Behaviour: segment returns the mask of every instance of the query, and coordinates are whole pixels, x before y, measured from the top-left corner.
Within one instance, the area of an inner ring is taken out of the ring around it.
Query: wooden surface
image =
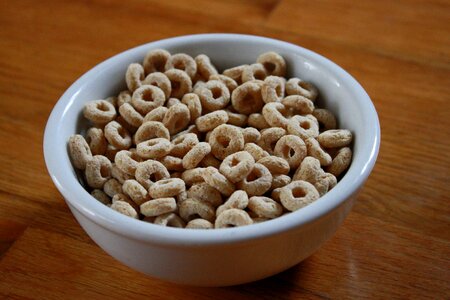
[[[447,0],[315,1],[273,0],[231,1],[205,0],[185,1],[103,0],[81,1],[16,1],[0,0],[0,298],[24,299],[103,298],[112,299],[140,297],[182,299],[249,299],[341,298],[411,298],[450,299],[450,4]],[[99,62],[130,47],[167,37],[203,32],[231,32],[257,34],[281,39],[309,48],[335,61],[352,74],[365,88],[374,102],[381,120],[382,138],[379,159],[352,212],[334,237],[310,258],[286,272],[255,283],[227,288],[198,288],[178,286],[144,276],[115,261],[92,242],[75,221],[47,174],[43,159],[42,140],[46,119],[57,100],[73,81]]]

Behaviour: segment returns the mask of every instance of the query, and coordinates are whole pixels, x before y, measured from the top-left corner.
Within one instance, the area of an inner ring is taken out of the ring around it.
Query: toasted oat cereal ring
[[[232,208],[226,210],[219,215],[218,216],[215,221],[215,228],[225,228],[243,226],[253,224],[253,221],[248,214],[248,213],[243,210],[239,209]]]
[[[83,114],[85,118],[86,118],[95,124],[105,124],[113,120],[116,116],[116,110],[114,106],[109,102],[105,100],[94,100],[86,103],[83,110]]]
[[[131,95],[132,95],[130,91],[128,90],[123,90],[125,91],[121,91],[117,97],[117,101],[116,104],[119,108],[125,103],[130,103],[131,101]]]
[[[272,182],[272,175],[268,169],[264,165],[257,163],[255,163],[253,168],[251,172],[241,181],[237,183],[237,188],[245,191],[250,196],[258,196],[262,195],[270,189]]]
[[[314,186],[310,183],[306,181],[298,180],[299,181],[294,181],[287,185],[281,188],[279,194],[281,204],[289,211],[295,211],[317,200],[320,196],[318,192]]]
[[[230,125],[224,124],[215,128],[212,132],[209,138],[209,142],[211,146],[211,151],[214,156],[219,159],[222,160],[230,154],[240,151],[244,148],[244,140],[243,135],[240,128]]]
[[[169,131],[170,134],[175,134],[181,131],[187,127],[190,121],[190,113],[188,108],[185,104],[179,103],[170,107],[164,117],[163,122],[162,122]]]
[[[275,76],[269,76],[264,79],[264,83],[261,89],[261,93],[263,101],[266,103],[276,102],[280,102],[284,97],[285,91],[285,79],[281,77]]]
[[[339,149],[336,155],[333,159],[331,163],[326,169],[326,171],[332,174],[337,177],[345,171],[349,166],[351,162],[352,158],[352,152],[350,148],[348,147],[344,147],[340,149]]]
[[[259,217],[272,219],[281,216],[283,212],[283,207],[278,203],[272,199],[267,197],[261,196],[254,196],[249,198],[248,206],[249,210],[256,214]]]
[[[122,193],[122,185],[117,179],[113,178],[112,178],[108,180],[104,183],[103,190],[109,197],[113,197],[116,194]]]
[[[110,161],[107,157],[100,155],[94,155],[86,164],[85,173],[86,177],[86,181],[89,187],[100,189],[104,187],[103,186],[108,179],[111,178],[111,168],[112,166]]]
[[[169,130],[165,127],[163,123],[155,121],[149,121],[144,123],[139,127],[134,136],[135,144],[138,144],[144,141],[149,140],[155,138],[163,138],[170,139],[170,135]]]
[[[245,67],[242,72],[241,77],[241,81],[244,82],[256,80],[263,80],[267,77],[267,73],[263,65],[259,63],[255,63]]]
[[[201,54],[195,57],[195,61],[197,65],[197,71],[200,75],[203,78],[207,80],[213,75],[217,75],[218,73],[217,69],[214,66],[211,62],[209,57],[207,55]]]
[[[288,96],[281,100],[281,103],[287,108],[291,109],[297,114],[303,114],[301,115],[309,114],[313,113],[314,109],[314,103],[309,99],[303,96],[299,95],[290,95],[292,96]]]
[[[193,90],[192,92],[196,94],[198,94],[201,89],[206,87],[206,81],[202,80],[197,80],[199,81],[196,81],[192,89]]]
[[[144,69],[146,74],[152,73],[155,72],[164,72],[166,63],[167,61],[170,57],[171,56],[169,52],[165,50],[161,49],[153,49],[155,50],[150,50],[146,55],[143,62]]]
[[[285,175],[289,173],[290,169],[288,162],[284,159],[280,157],[274,156],[266,156],[268,157],[264,157],[257,161],[259,163],[265,166],[273,175],[276,174],[281,174]]]
[[[219,191],[214,188],[205,182],[200,182],[202,183],[195,184],[191,186],[187,192],[187,197],[199,200],[203,202],[206,202],[210,204],[214,207],[216,207],[222,204],[222,197]]]
[[[226,202],[218,207],[216,211],[216,216],[218,216],[223,212],[228,209],[232,209],[233,208],[238,209],[242,209],[242,210],[246,208],[248,204],[248,196],[246,192],[241,190],[237,190],[228,198]]]
[[[122,150],[118,152],[117,153],[114,160],[116,164],[116,165],[119,169],[127,174],[134,176],[137,167],[139,163],[142,159],[138,155],[137,153],[129,151],[130,150]]]
[[[105,100],[110,103],[116,108],[118,107],[117,105],[117,101],[118,101],[117,97],[113,96],[109,97],[108,96]]]
[[[270,127],[263,115],[259,113],[253,113],[248,116],[248,120],[247,121],[249,126],[253,127],[259,130],[262,130]]]
[[[324,172],[321,167],[320,162],[319,160],[311,156],[306,156],[308,157],[305,157],[296,171],[292,179],[295,180],[293,181],[300,180],[307,181],[314,185],[317,180],[318,180],[319,176],[323,174]]]
[[[288,95],[300,95],[305,97],[309,99],[314,102],[318,95],[318,91],[316,87],[312,84],[308,82],[302,80],[298,78],[292,78],[287,81],[285,88]]]
[[[154,198],[160,198],[176,196],[177,195],[184,191],[185,191],[185,183],[182,179],[176,178],[170,178],[168,179],[163,179],[156,182],[149,187],[149,191],[150,195]]]
[[[164,93],[166,99],[170,98],[171,92],[171,83],[168,77],[163,73],[159,72],[155,72],[148,75],[147,76],[142,82],[143,85],[151,85],[160,88]]]
[[[298,115],[294,115],[288,122],[287,129],[288,133],[298,136],[305,140],[310,137],[314,138],[319,135],[319,129],[318,124],[312,118],[304,116]]]
[[[69,139],[68,143],[71,160],[75,168],[82,170],[86,169],[86,164],[92,157],[92,153],[90,148],[84,137],[78,134],[76,135],[72,135]]]
[[[207,168],[197,168],[193,169],[187,170],[183,172],[181,177],[183,181],[184,181],[186,185],[190,186],[194,184],[204,182],[203,175],[206,169]]]
[[[196,119],[202,115],[202,106],[199,98],[197,94],[193,93],[189,93],[184,95],[181,101],[184,104],[188,107],[190,114],[190,120],[192,124]]]
[[[142,116],[129,102],[122,104],[119,108],[119,112],[122,118],[129,124],[134,127],[138,127],[142,125],[143,121],[143,117]],[[116,121],[118,121],[117,118]]]
[[[172,106],[176,105],[177,104],[181,103],[181,101],[179,99],[175,98],[169,98],[166,103],[166,107],[169,108]]]
[[[157,138],[149,140],[140,143],[136,145],[137,152],[140,157],[147,159],[156,159],[161,158],[169,154],[172,148],[172,145],[170,141],[164,138]]]
[[[132,93],[131,103],[135,109],[139,112],[144,115],[157,107],[162,106],[165,102],[165,96],[163,91],[159,87],[151,85],[143,85],[136,90]]]
[[[245,127],[247,128],[242,128],[242,131],[245,143],[258,143],[261,137],[261,135],[259,131],[256,128],[252,127]]]
[[[229,180],[234,183],[241,181],[248,176],[248,175],[252,170],[254,166],[255,162],[254,158],[246,151],[240,151],[229,155],[223,160],[220,166],[220,172]]]
[[[221,162],[221,161],[214,157],[215,156],[211,153],[207,154],[200,163],[200,166],[203,167],[210,167],[208,166],[214,167],[218,169],[219,169]]]
[[[93,155],[104,155],[108,144],[106,140],[102,129],[100,128],[91,127],[87,132],[86,135],[86,140],[89,145],[90,148]]]
[[[102,203],[106,205],[111,203],[111,200],[109,196],[103,191],[99,189],[93,189],[90,194],[97,200]]]
[[[168,110],[168,108],[164,106],[161,106],[154,109],[147,113],[143,119],[143,123],[150,121],[153,121],[162,122]]]
[[[144,79],[145,78],[144,69],[141,64],[135,63],[133,63],[128,66],[125,77],[127,86],[130,91],[133,92],[141,86]]]
[[[236,81],[229,77],[224,75],[217,74],[215,75],[211,75],[208,80],[218,80],[225,84],[228,89],[231,94],[235,88],[236,89],[238,85],[236,82]]]
[[[158,161],[154,160],[146,160],[148,161],[141,162],[137,165],[135,173],[136,180],[145,188],[148,189],[156,182],[162,180],[171,178],[167,168],[163,164]]]
[[[131,217],[135,219],[138,219],[138,214],[134,208],[128,203],[123,201],[116,201],[109,207],[112,209],[124,215]]]
[[[182,202],[188,199],[187,192],[186,190],[176,196],[176,200],[178,205]],[[171,178],[177,178],[181,178],[181,173],[179,172],[175,172],[171,174]],[[173,176],[173,174],[179,174],[179,177],[177,176]]]
[[[207,82],[201,87],[196,90],[196,94],[198,94],[200,100],[203,107],[204,108],[210,111],[213,111],[225,108],[230,101],[230,93],[228,89],[225,84],[218,80],[211,80]]]
[[[140,205],[150,199],[150,196],[146,189],[137,181],[133,179],[129,180],[126,180],[122,186],[122,188],[123,192],[127,195],[138,205]]]
[[[328,130],[321,133],[317,138],[317,139],[322,146],[328,148],[338,148],[342,147],[347,146],[352,142],[352,134],[349,130],[345,129],[336,129],[332,130]]]
[[[169,155],[167,155],[163,157],[158,159],[158,161],[162,163],[169,171],[183,171],[184,169],[183,165],[182,164],[182,160],[181,158]]]
[[[271,198],[276,201],[279,202],[280,202],[280,196],[281,188],[276,188],[272,190],[271,194]]]
[[[232,79],[239,85],[242,83],[241,79],[242,73],[244,70],[248,65],[244,64],[245,65],[242,65],[234,67],[224,70],[222,74]]]
[[[115,147],[115,148],[123,150],[125,149],[129,149],[132,144],[132,139],[130,133],[119,123],[115,121],[111,121],[106,125],[104,129],[104,133],[105,137],[109,143]]]
[[[113,163],[112,166],[111,170],[111,174],[112,178],[114,178],[119,181],[119,183],[123,184],[125,180],[132,179],[133,177],[133,176],[126,173],[119,169],[115,163]]]
[[[177,207],[177,202],[176,204],[175,198],[171,197],[167,198],[163,198],[153,199],[143,203],[140,206],[140,211],[142,215],[149,217],[155,217],[163,214],[170,213],[176,211]]]
[[[322,149],[319,143],[316,139],[312,138],[308,138],[304,141],[307,147],[307,152],[309,156],[312,156],[316,158],[320,161],[321,166],[327,166],[331,164],[332,160],[331,156],[325,151]]]
[[[176,69],[184,71],[191,79],[194,77],[197,72],[197,65],[194,59],[190,56],[184,53],[180,53],[172,55],[171,55],[166,62],[165,66],[165,70],[167,71],[172,69]]]
[[[293,135],[285,135],[277,142],[274,151],[275,155],[284,159],[288,162],[291,169],[296,169],[300,164],[305,157],[307,153],[307,148],[304,141],[300,137]]]
[[[127,203],[130,204],[133,209],[137,212],[139,212],[139,206],[127,195],[123,193],[119,193],[115,195],[114,195],[112,199],[112,203],[114,203],[118,201],[122,201]]]
[[[328,173],[323,173],[318,179],[314,185],[320,196],[322,196],[325,194],[335,186],[336,186],[337,182],[337,181],[336,177],[332,174]]]
[[[243,114],[247,114],[256,113],[260,112],[264,104],[261,94],[261,85],[255,82],[249,81],[239,86],[232,92],[231,96],[231,100],[233,108],[238,112]],[[256,126],[250,125],[254,127]]]
[[[211,186],[216,189],[222,194],[226,196],[227,196],[231,195],[234,191],[235,189],[233,183],[232,183],[214,167],[206,167],[202,173],[203,178],[205,182]]]
[[[199,141],[197,135],[193,133],[189,133],[178,136],[172,140],[173,147],[171,152],[170,154],[177,157],[184,157]]]
[[[189,93],[192,91],[192,83],[191,79],[187,73],[183,71],[176,69],[172,69],[168,70],[164,73],[169,79],[171,83],[172,92],[171,93],[171,97],[177,98],[180,99],[184,94]]]
[[[213,229],[214,227],[214,225],[209,221],[204,219],[198,218],[196,219],[194,219],[188,222],[185,228],[194,229]]]
[[[267,74],[272,75],[284,77],[286,72],[286,63],[283,57],[277,53],[270,51],[272,52],[267,52],[262,54],[257,58],[257,62],[263,65],[267,73]]]
[[[182,162],[185,169],[192,169],[196,167],[200,163],[203,158],[211,152],[211,147],[208,143],[204,142],[199,142],[201,143],[196,144],[183,158]]]
[[[154,224],[164,226],[170,227],[183,228],[185,227],[185,223],[179,216],[174,213],[168,213],[159,216],[155,218],[154,223]]]
[[[286,130],[280,127],[273,127],[271,128],[264,129],[260,132],[261,134],[261,138],[258,144],[258,145],[266,151],[271,155],[275,154],[274,153],[274,150],[277,143],[282,137],[286,135]]]
[[[179,204],[179,213],[181,218],[187,222],[200,217],[201,218],[207,220],[211,222],[214,221],[215,213],[214,208],[209,203],[201,201],[197,199],[189,198]]]
[[[263,150],[261,147],[254,143],[246,143],[244,147],[244,151],[250,153],[255,160],[255,161],[259,161],[261,159],[270,155],[267,151]]]
[[[285,129],[286,129],[289,122],[289,120],[286,116],[287,114],[287,110],[285,106],[281,103],[276,102],[272,102],[264,105],[262,112],[263,115],[268,124],[272,127],[281,127]]]
[[[272,191],[274,189],[280,188],[290,183],[291,181],[291,177],[287,175],[284,175],[281,174],[277,175],[273,175],[273,178],[271,187]]]
[[[323,130],[325,130],[336,129],[337,125],[337,122],[335,117],[329,110],[325,109],[315,109],[312,113],[314,117],[318,120],[319,124]]]
[[[204,115],[197,118],[195,122],[195,123],[197,127],[200,132],[205,132],[210,131],[219,126],[219,125],[226,124],[228,120],[228,114],[223,110],[217,110]]]
[[[190,133],[196,134],[198,138],[200,135],[200,133],[196,125],[189,125],[186,129],[174,135],[173,134],[171,139],[172,141],[180,136]]]
[[[247,123],[247,115],[233,112],[228,109],[226,109],[225,112],[226,112],[228,116],[228,120],[227,122],[228,124],[240,127],[245,127]]]
[[[116,148],[110,144],[108,144],[107,147],[105,154],[105,155],[110,161],[114,161],[116,155],[120,150]]]

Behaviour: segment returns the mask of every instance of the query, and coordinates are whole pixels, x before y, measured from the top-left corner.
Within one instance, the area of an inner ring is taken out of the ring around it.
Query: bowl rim
[[[380,145],[380,126],[377,113],[371,99],[359,83],[352,76],[339,66],[330,60],[312,51],[297,45],[275,39],[253,35],[237,34],[210,33],[179,36],[156,41],[141,45],[122,52],[100,63],[85,73],[68,88],[56,103],[50,115],[45,129],[43,145],[45,162],[52,181],[63,196],[70,208],[74,208],[91,221],[104,228],[126,237],[144,242],[191,247],[197,247],[205,245],[213,245],[234,244],[239,242],[259,239],[285,232],[310,223],[330,213],[358,191],[367,179],[373,168],[376,161]],[[331,72],[352,86],[352,90],[364,104],[364,118],[372,125],[365,129],[370,135],[370,153],[361,154],[362,168],[349,170],[336,187],[313,203],[301,209],[287,215],[269,221],[247,226],[223,229],[205,230],[165,227],[134,219],[123,215],[92,199],[90,195],[75,178],[66,175],[72,172],[66,169],[53,158],[61,147],[57,141],[58,126],[65,115],[67,106],[77,95],[89,79],[113,61],[150,47],[164,48],[165,44],[180,45],[187,41],[192,42],[222,42],[226,40],[271,43],[291,52],[298,52],[307,57],[311,57],[327,66],[327,70]]]

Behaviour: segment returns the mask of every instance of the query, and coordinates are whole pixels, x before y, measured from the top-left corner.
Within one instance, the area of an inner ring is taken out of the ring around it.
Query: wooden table
[[[410,298],[441,299],[450,297],[450,13],[450,3],[444,0],[318,1],[264,0],[238,1],[198,0],[146,1],[142,0],[42,1],[15,1],[1,0],[0,8],[0,296],[13,299],[124,298],[136,297],[197,299],[220,298],[226,299],[319,298]],[[42,146],[43,130],[50,111],[63,92],[82,74],[101,61],[130,47],[167,37],[203,32],[235,32],[268,36],[298,44],[328,57],[350,72],[367,90],[379,113],[382,131],[381,149],[377,164],[353,210],[336,235],[311,257],[288,271],[258,282],[229,288],[200,288],[179,286],[144,276],[115,261],[92,242],[76,222],[47,174],[43,159]]]

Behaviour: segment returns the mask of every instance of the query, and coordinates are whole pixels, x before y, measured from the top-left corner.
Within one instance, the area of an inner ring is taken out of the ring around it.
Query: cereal
[[[228,89],[225,84],[218,80],[210,80],[201,87],[196,90],[196,95],[197,93],[199,97],[202,105],[206,110],[212,111],[222,109],[227,106],[230,100],[230,93]]]
[[[322,125],[323,129],[326,130],[335,129],[337,126],[337,122],[335,117],[329,110],[325,109],[320,109],[316,108],[312,113],[314,117],[318,120],[319,124]]]
[[[206,220],[211,222],[214,221],[215,213],[214,209],[209,203],[200,201],[196,199],[188,198],[179,205],[179,215],[183,220],[188,222],[199,217]]]
[[[220,125],[227,123],[228,119],[228,114],[223,110],[217,110],[197,118],[195,122],[195,123],[197,127],[200,132],[205,132],[210,131],[219,126]]]
[[[317,139],[321,146],[325,147],[326,148],[338,148],[348,146],[352,141],[352,134],[349,130],[343,129],[337,129],[333,130],[328,130],[321,133],[317,138]]]
[[[316,139],[312,138],[308,138],[304,141],[307,147],[307,152],[309,156],[312,156],[316,158],[320,161],[321,166],[327,166],[331,164],[332,160],[331,156],[325,151],[322,149],[319,143]]]
[[[261,94],[262,98],[265,103],[277,102],[281,102],[283,100],[285,92],[285,79],[281,77],[275,76],[269,76],[264,79],[264,83],[261,89]]]
[[[280,174],[278,175],[273,175],[272,183],[271,188],[273,190],[284,186],[290,183],[291,181],[291,177],[287,175]]]
[[[145,115],[142,122],[144,122],[153,121],[162,122],[168,110],[168,108],[164,106],[160,106],[152,110]]]
[[[129,90],[125,90],[120,92],[117,98],[117,103],[116,101],[117,107],[119,107],[126,103],[130,103],[131,101],[131,92]]]
[[[240,151],[229,155],[224,159],[220,166],[220,172],[229,180],[234,183],[241,181],[248,176],[248,175],[253,169],[255,162],[254,158],[246,151]]]
[[[141,161],[141,159],[137,154],[137,153],[129,151],[130,150],[120,150],[115,156],[115,163],[118,168],[125,173],[134,176],[137,167],[139,162]]]
[[[96,199],[103,204],[110,204],[111,202],[111,200],[109,196],[103,191],[99,189],[93,189],[90,194]]]
[[[192,169],[196,167],[206,155],[208,155],[211,151],[211,145],[205,142],[201,142],[197,144],[183,157],[182,163],[184,168],[187,169]]]
[[[172,227],[183,228],[185,227],[185,223],[177,214],[173,213],[168,213],[159,216],[155,218],[154,223],[154,224],[163,226]]]
[[[244,68],[241,75],[241,81],[244,82],[256,80],[264,80],[267,76],[267,74],[265,69],[263,65],[259,63],[255,63],[257,64],[252,64]]]
[[[161,89],[164,93],[166,100],[170,97],[172,89],[171,87],[171,83],[168,77],[163,73],[159,72],[155,72],[148,75],[142,82],[142,84],[147,85],[152,85],[157,87]]]
[[[261,135],[259,131],[256,128],[252,127],[242,128],[242,132],[244,139],[244,143],[258,143],[261,137]]]
[[[267,52],[262,54],[257,58],[257,62],[263,65],[266,71],[269,75],[272,75],[284,77],[286,72],[286,63],[283,57],[277,53],[270,51],[272,52]]]
[[[242,74],[244,70],[248,65],[243,65],[239,66],[227,69],[223,71],[223,75],[224,75],[232,79],[237,83],[240,84],[242,83],[241,78]]]
[[[270,127],[263,115],[260,113],[253,113],[248,116],[248,120],[247,121],[249,126],[253,127],[259,130],[262,130]]]
[[[211,62],[208,56],[203,54],[201,54],[195,57],[195,61],[197,65],[197,71],[199,75],[203,78],[207,80],[210,79],[211,76],[219,74],[217,70]]]
[[[248,114],[260,112],[264,104],[261,94],[261,85],[258,84],[252,81],[249,81],[239,86],[232,92],[231,96],[231,100],[233,108],[238,112],[244,114]]]
[[[244,147],[244,140],[243,135],[240,129],[230,125],[224,124],[217,127],[213,130],[209,139],[209,142],[211,146],[211,151],[214,156],[219,159],[223,160],[227,156],[238,151],[241,151]]]
[[[181,131],[187,127],[190,121],[190,114],[189,110],[187,106],[181,103],[171,106],[165,115],[162,122],[167,129],[168,129],[170,134],[175,134]]]
[[[133,92],[141,86],[144,79],[145,78],[144,69],[141,64],[135,63],[133,63],[128,66],[125,77],[127,86],[130,91]]]
[[[232,194],[235,189],[234,185],[223,175],[215,168],[213,167],[206,167],[202,173],[203,180],[208,184],[219,191],[219,192],[225,196],[228,196]]]
[[[171,178],[167,179],[163,179],[156,182],[149,187],[149,193],[152,198],[159,198],[176,196],[177,195],[184,191],[185,191],[185,182],[182,180],[178,178]]]
[[[320,162],[319,160],[311,156],[308,156],[304,158],[299,167],[296,171],[293,177],[293,180],[302,180],[307,181],[313,184],[317,181],[320,175],[323,174],[323,170],[321,169]]]
[[[250,196],[258,196],[262,195],[270,189],[272,182],[272,175],[268,169],[264,165],[257,163],[255,163],[253,168],[251,172],[241,181],[236,184],[237,188],[245,191]]]
[[[206,169],[207,168],[194,168],[196,169],[185,170],[182,174],[182,179],[185,183],[185,184],[189,186],[194,184],[204,182],[203,175]]]
[[[193,58],[190,56],[184,53],[180,53],[172,55],[167,59],[165,66],[165,70],[167,71],[173,69],[178,69],[183,71],[192,79],[196,73],[197,71],[197,65]]]
[[[319,178],[314,185],[317,190],[318,191],[320,196],[322,196],[328,192],[330,190],[337,184],[337,180],[335,176],[333,174],[327,173],[323,173]]]
[[[122,150],[129,149],[132,144],[132,139],[130,134],[129,133],[122,125],[115,121],[111,121],[105,126],[104,130],[104,134],[107,141],[117,149]]]
[[[249,199],[248,203],[248,207],[250,211],[254,212],[258,217],[266,218],[270,218],[270,219],[278,217],[283,213],[283,207],[278,203],[272,199],[267,197],[261,196],[254,196]]]
[[[240,127],[244,127],[247,123],[247,119],[248,119],[247,115],[238,113],[236,113],[228,109],[224,111],[226,112],[228,116],[228,120],[227,122],[228,124]]]
[[[119,107],[119,112],[122,118],[129,124],[135,127],[138,127],[142,125],[144,117],[143,119],[142,115],[128,102],[123,104]]]
[[[246,208],[248,204],[248,196],[246,192],[241,190],[237,190],[228,198],[226,202],[217,208],[216,212],[216,216],[218,216],[223,212],[228,209],[236,208],[237,209],[242,209],[242,210]]]
[[[187,106],[190,113],[190,119],[191,123],[193,122],[202,115],[202,106],[199,98],[197,94],[193,93],[189,93],[184,95],[181,101],[181,102]]]
[[[199,219],[194,219],[188,222],[185,228],[194,229],[213,229],[214,227],[214,225],[209,221],[204,219],[198,218]]]
[[[218,215],[215,221],[215,228],[222,228],[242,226],[253,224],[253,221],[248,214],[248,213],[243,210],[239,209],[232,208],[225,210],[222,214]]]
[[[303,96],[299,95],[290,95],[292,96],[288,96],[281,100],[281,103],[286,107],[293,110],[296,114],[302,114],[300,115],[310,114],[314,112],[314,103],[309,99]]]
[[[90,148],[84,137],[78,134],[76,135],[72,135],[69,139],[68,145],[69,147],[69,152],[73,166],[78,169],[84,170],[88,161],[92,158],[92,153]]]
[[[274,150],[277,143],[282,137],[286,135],[286,130],[280,127],[274,127],[272,128],[268,128],[261,131],[261,138],[259,142],[259,146],[269,153],[270,155],[274,154]]]
[[[210,153],[207,155],[206,155],[200,163],[200,166],[205,167],[211,166],[216,168],[219,169],[221,162],[221,161],[216,158]]]
[[[142,215],[149,217],[154,217],[159,216],[163,214],[174,212],[177,208],[177,204],[175,200],[175,198],[172,198],[168,197],[170,198],[165,198],[153,199],[143,203],[140,206],[140,211]]]
[[[119,181],[119,183],[123,184],[126,180],[134,178],[132,176],[124,172],[121,169],[120,170],[114,162],[112,165],[111,171],[111,175],[113,179],[114,178]]]
[[[164,72],[165,70],[165,66],[167,61],[170,57],[171,56],[169,52],[165,50],[161,49],[155,49],[150,51],[146,54],[146,55],[143,62],[143,66],[146,74],[152,73],[155,72]]]
[[[112,209],[124,215],[131,217],[135,219],[138,219],[138,214],[134,208],[128,203],[123,201],[116,201],[109,207]]]
[[[138,181],[131,179],[130,180],[126,180],[122,186],[122,191],[123,189],[124,194],[128,195],[137,205],[140,205],[150,199],[150,196],[147,191]]]
[[[117,193],[119,194],[115,194],[112,199],[112,203],[114,203],[118,201],[121,201],[126,202],[131,205],[136,212],[140,211],[139,210],[139,207],[130,197],[123,193]]]
[[[351,162],[352,158],[352,152],[350,148],[348,147],[344,147],[338,150],[336,155],[332,160],[331,164],[326,168],[326,171],[332,174],[337,177],[343,173],[349,166]]]
[[[291,169],[296,169],[307,154],[307,148],[303,140],[297,136],[293,135],[286,135],[282,137],[277,142],[274,150],[274,154],[286,160],[288,163]]]
[[[165,156],[169,154],[172,148],[172,144],[169,140],[162,138],[153,138],[155,139],[148,140],[140,143],[136,145],[137,154],[143,158],[148,159],[157,159]]]
[[[105,155],[110,161],[114,161],[116,155],[120,150],[116,148],[110,144],[108,144],[107,147],[105,154]]]
[[[215,75],[211,75],[209,78],[209,80],[218,80],[225,84],[231,94],[238,85],[236,81],[229,77],[224,75],[217,74]]]
[[[106,151],[107,147],[108,144],[106,140],[102,129],[100,128],[92,127],[87,130],[86,136],[86,140],[93,155],[104,155]]]
[[[157,161],[153,160],[147,160],[147,161],[139,163],[136,168],[135,175],[136,180],[144,187],[148,189],[156,182],[162,180],[170,178],[170,174],[166,168],[163,164]]]
[[[143,85],[135,90],[132,95],[131,102],[132,106],[139,112],[144,115],[146,114],[155,108],[163,105],[166,99],[163,91],[158,87],[151,85]]]
[[[157,160],[164,165],[168,171],[183,171],[184,169],[182,162],[183,161],[181,158],[169,155],[167,155],[163,157]]]
[[[286,93],[289,95],[300,95],[305,97],[309,99],[314,102],[318,95],[318,91],[316,87],[310,83],[302,80],[298,78],[292,78],[286,82]]]
[[[86,180],[88,186],[99,189],[103,188],[103,186],[108,179],[111,178],[111,169],[112,165],[110,160],[106,157],[101,155],[95,155],[88,161],[87,161],[85,170]]]
[[[320,197],[318,192],[314,186],[310,183],[306,181],[298,180],[299,181],[294,181],[287,185],[281,188],[279,196],[280,197],[280,201],[284,207],[290,211],[294,211],[299,209],[315,201]]]
[[[244,147],[244,151],[248,152],[253,157],[255,161],[258,161],[263,158],[270,155],[267,151],[263,150],[261,147],[254,143],[246,143]]]
[[[281,127],[285,129],[287,128],[289,121],[287,117],[286,118],[287,113],[287,109],[285,107],[282,103],[275,102],[271,102],[264,105],[263,110],[262,108],[262,113],[266,121],[270,126],[271,127]]]
[[[187,192],[187,197],[190,198],[197,199],[203,202],[206,202],[210,204],[214,207],[216,207],[222,204],[222,197],[219,191],[214,188],[205,182],[195,184],[191,186]]]
[[[273,175],[277,174],[281,174],[286,175],[288,174],[290,170],[290,166],[288,162],[284,159],[280,157],[274,156],[266,156],[257,161],[260,164],[264,165]]]
[[[122,185],[117,179],[113,178],[112,178],[108,180],[104,183],[103,190],[109,197],[114,197],[114,195],[121,193],[122,193]]]
[[[116,110],[114,106],[109,102],[105,100],[94,100],[85,104],[83,111],[84,117],[90,121],[95,124],[105,124],[113,120],[116,116]]]
[[[166,102],[166,107],[169,108],[177,104],[181,103],[181,101],[176,98],[169,98]]]
[[[189,152],[199,141],[197,135],[193,133],[189,133],[178,136],[172,140],[173,147],[171,153],[171,155],[178,157],[184,157],[188,151]]]
[[[155,121],[149,121],[144,123],[138,128],[138,129],[135,134],[134,138],[135,144],[138,144],[144,141],[149,140],[155,138],[163,138],[170,139],[170,135],[169,130],[165,127],[163,123]]]
[[[168,70],[164,73],[168,78],[171,82],[171,89],[172,87],[171,97],[177,98],[181,99],[184,94],[189,93],[192,91],[192,83],[191,79],[187,73],[183,71],[176,69],[172,69]]]
[[[288,133],[298,136],[304,140],[310,137],[316,138],[319,134],[319,130],[318,123],[314,122],[316,121],[310,117],[306,116],[296,115],[291,118],[288,123],[287,128]]]

